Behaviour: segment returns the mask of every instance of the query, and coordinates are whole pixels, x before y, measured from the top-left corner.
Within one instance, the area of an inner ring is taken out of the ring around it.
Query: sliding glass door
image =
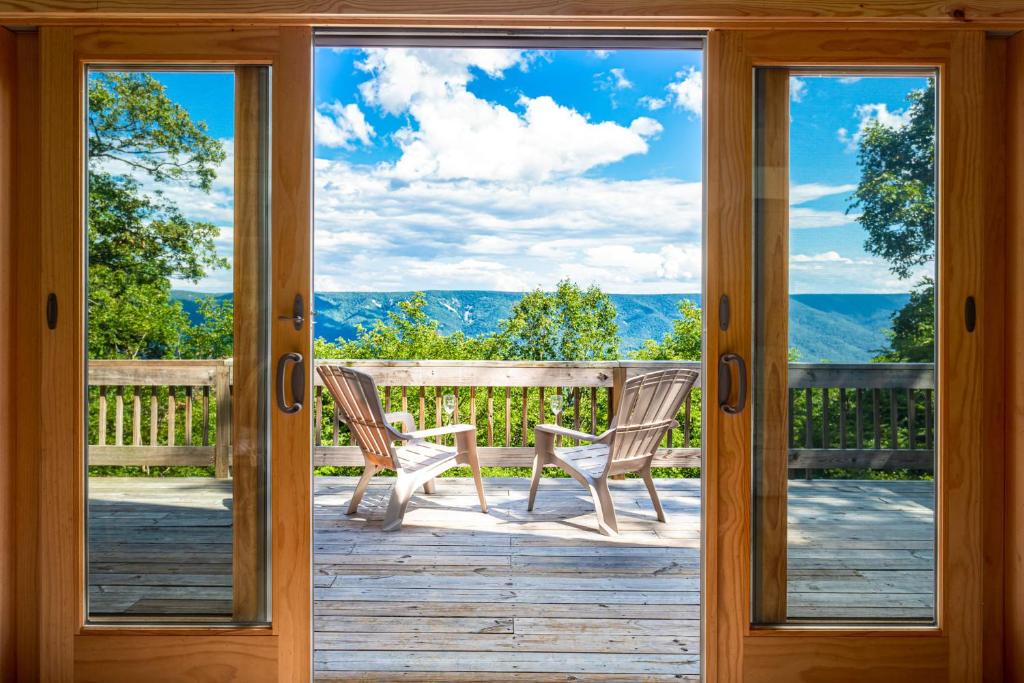
[[[52,629],[44,639],[43,679],[137,680],[230,674],[238,680],[304,680],[310,675],[310,471],[308,390],[311,119],[308,30],[204,31],[45,29],[42,33],[44,190],[43,239],[47,329],[43,332],[44,386],[67,386],[60,410],[43,412],[43,491],[41,563],[43,585],[56,587],[41,600],[41,621]]]
[[[720,302],[709,323],[709,342],[719,359],[714,448],[708,493],[709,562],[717,577],[708,600],[709,680],[796,680],[822,668],[870,680],[965,680],[980,642],[981,460],[985,439],[982,391],[985,290],[982,274],[981,112],[983,36],[967,33],[920,36],[775,31],[714,36],[709,45],[709,251],[720,256],[718,273],[709,268],[709,293]]]

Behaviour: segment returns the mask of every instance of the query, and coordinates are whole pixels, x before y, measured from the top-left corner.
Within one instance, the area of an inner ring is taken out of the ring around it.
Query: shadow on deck
[[[527,479],[485,479],[491,514],[480,514],[471,479],[440,479],[435,496],[416,495],[400,532],[383,533],[380,529],[391,481],[380,477],[370,485],[358,515],[343,515],[355,478],[317,477],[315,501],[315,662],[319,680],[463,681],[468,680],[696,680],[699,669],[700,561],[700,490],[698,480],[658,480],[658,487],[669,522],[658,524],[641,480],[612,482],[621,535],[612,539],[598,535],[592,507],[584,489],[570,479],[543,479],[534,513],[526,512]],[[933,498],[931,482],[816,481],[790,482],[789,604],[791,617],[928,618],[932,614]],[[95,479],[90,480],[90,603],[95,614],[227,614],[231,598],[230,482],[207,479]]]

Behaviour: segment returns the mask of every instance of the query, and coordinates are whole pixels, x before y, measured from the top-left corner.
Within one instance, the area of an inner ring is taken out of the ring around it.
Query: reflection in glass
[[[935,79],[929,71],[919,75],[796,73],[783,69],[759,69],[756,80],[754,459],[754,620],[763,624],[806,620],[934,622],[935,601],[935,257]],[[815,329],[814,335],[793,335],[794,329]]]
[[[265,527],[267,442],[266,391],[267,326],[266,321],[267,157],[269,72],[264,66],[212,71],[93,69],[88,74],[87,146],[88,368],[87,423],[87,612],[90,620],[259,622],[267,620]]]

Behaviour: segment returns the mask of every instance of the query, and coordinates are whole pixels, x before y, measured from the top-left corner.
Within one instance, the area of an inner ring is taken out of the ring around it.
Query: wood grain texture
[[[1005,412],[1005,430],[1006,466],[1004,477],[1004,605],[1005,681],[1024,680],[1024,360],[1019,352],[1024,346],[1024,261],[1024,193],[1019,190],[1024,186],[1024,36],[1019,34],[1009,39],[1007,67],[1007,113],[1006,117],[1007,211],[1005,313],[1006,322],[1005,335],[1006,355]]]
[[[61,314],[56,329],[48,330],[38,313],[33,324],[43,328],[41,339],[41,386],[84,386],[83,261],[81,250],[81,192],[74,189],[82,187],[80,123],[82,76],[74,61],[73,31],[65,28],[47,28],[40,30],[41,56],[41,170],[44,201],[41,207],[41,291],[57,295]],[[50,475],[41,477],[39,536],[47,540],[39,546],[40,583],[39,588],[39,647],[40,679],[50,681],[69,681],[73,678],[74,633],[83,622],[84,607],[82,463],[83,459],[81,400],[48,403],[40,412],[40,469]]]
[[[136,683],[140,681],[152,681],[190,683],[201,680],[215,683],[235,681],[268,681],[277,679],[277,636],[267,635],[107,635],[103,634],[79,635],[75,641],[76,658],[73,679],[79,683]],[[197,662],[204,662],[202,668],[197,667]]]
[[[982,498],[985,415],[983,411],[986,337],[984,325],[969,335],[963,324],[964,301],[969,294],[986,301],[984,267],[985,168],[984,105],[985,36],[980,32],[886,33],[872,36],[854,31],[847,33],[751,32],[731,52],[738,54],[737,82],[756,64],[813,67],[822,65],[929,66],[941,69],[939,130],[940,206],[939,227],[940,266],[938,426],[939,476],[938,618],[941,631],[918,629],[918,634],[930,636],[920,651],[904,642],[901,658],[908,676],[916,671],[922,657],[947,663],[944,679],[959,681],[981,680],[984,609],[982,587],[984,571]],[[749,447],[749,423],[732,425],[719,416],[708,441],[720,450],[708,460],[721,470],[708,491],[709,519],[718,514],[717,548],[708,541],[709,562],[718,562],[717,573],[709,570],[709,591],[721,591],[729,579],[736,590],[709,603],[709,610],[718,609],[706,628],[717,629],[717,676],[707,680],[727,681],[756,680],[757,670],[782,671],[789,680],[843,680],[842,675],[894,678],[901,662],[891,659],[892,671],[873,664],[884,643],[839,630],[762,629],[748,635],[749,596],[744,594],[748,572],[749,529],[742,526],[749,515],[749,501],[744,494],[749,477],[745,462]],[[709,227],[731,235],[739,252],[749,210],[740,204],[746,181],[752,174],[748,160],[724,186],[732,188],[732,208],[715,203],[716,165],[711,162],[720,149],[713,122],[743,112],[732,127],[737,147],[748,137],[750,86],[735,91],[728,106],[719,106],[714,90],[708,96]],[[827,645],[844,650],[842,665],[830,669],[812,652]],[[733,460],[734,493],[725,493],[721,471]],[[738,216],[731,224],[712,218],[720,208]],[[708,75],[718,62],[713,41],[709,44]],[[749,348],[748,329],[735,345]],[[808,647],[791,647],[786,640],[806,640]],[[717,240],[709,240],[709,258],[722,265],[711,251]],[[708,282],[707,296],[716,301],[717,293]],[[749,321],[745,308],[737,315],[733,317]],[[721,504],[726,495],[731,495],[729,507]],[[722,583],[710,586],[713,577]]]
[[[42,186],[40,295],[53,290],[60,299],[60,320],[56,330],[46,330],[35,301],[31,324],[39,331],[40,386],[83,386],[83,312],[82,195],[81,122],[82,62],[126,61],[141,62],[273,63],[275,77],[273,120],[280,134],[275,134],[273,183],[275,240],[275,287],[289,289],[273,299],[284,313],[284,298],[290,303],[299,282],[308,300],[311,143],[310,78],[310,32],[306,29],[290,29],[287,51],[268,30],[238,31],[111,31],[105,38],[101,31],[46,28],[41,31],[42,131],[41,168]],[[39,468],[52,474],[40,480],[38,536],[49,541],[39,546],[38,623],[38,680],[66,681],[74,677],[135,680],[143,673],[161,680],[156,662],[168,660],[168,673],[180,662],[182,675],[220,681],[234,675],[221,650],[237,638],[254,639],[250,661],[231,654],[243,673],[241,681],[288,680],[309,679],[310,567],[309,425],[306,412],[292,422],[275,421],[273,488],[276,494],[273,559],[274,623],[261,633],[246,629],[168,640],[114,631],[102,633],[102,648],[88,635],[76,636],[84,624],[83,480],[82,398],[36,407],[40,440]],[[287,342],[309,351],[308,331]],[[283,341],[274,337],[275,351]],[[197,647],[190,658],[182,654]]]
[[[235,69],[234,264],[234,329],[233,366],[236,379],[233,391],[224,392],[231,397],[233,551],[232,555],[234,614],[235,621],[254,622],[260,618],[264,605],[263,513],[266,508],[260,494],[260,475],[267,452],[263,425],[265,388],[261,373],[265,375],[266,352],[262,321],[264,308],[269,304],[264,299],[266,270],[262,265],[265,246],[268,170],[265,165],[269,151],[263,149],[269,128],[267,77],[263,66],[248,66]],[[227,435],[218,433],[218,445],[227,440]],[[228,469],[224,458],[223,469]]]
[[[756,76],[754,187],[755,293],[755,325],[754,336],[758,366],[753,373],[753,408],[755,416],[754,476],[753,543],[754,621],[758,623],[782,623],[786,621],[787,557],[787,494],[789,467],[788,363],[789,359],[789,211],[790,73],[786,68],[759,70]]]
[[[967,333],[963,320],[966,297],[974,295],[979,303],[979,320],[986,321],[985,310],[1000,311],[999,296],[990,301],[985,286],[985,185],[986,165],[984,95],[985,38],[983,33],[968,32],[955,36],[939,93],[939,174],[938,273],[937,317],[938,321],[938,484],[939,488],[938,605],[939,622],[949,639],[949,679],[964,682],[980,680],[982,672],[983,600],[983,477],[982,456],[987,439],[985,407],[987,387],[983,385],[986,343],[990,330],[984,322],[972,333]]]
[[[274,408],[271,421],[274,510],[271,522],[272,536],[273,626],[280,639],[278,662],[281,680],[302,683],[311,679],[311,644],[312,482],[312,344],[310,324],[297,331],[289,324],[272,325],[271,357],[275,359],[288,352],[299,352],[306,360],[305,409],[289,416]],[[280,315],[291,315],[295,294],[301,294],[306,305],[306,320],[311,320],[309,312],[312,301],[312,32],[306,28],[281,29],[280,51],[273,63],[272,114],[275,133],[272,137],[272,296],[271,321]]]
[[[1005,358],[1008,322],[1003,314],[1007,306],[1007,183],[1007,65],[1008,37],[990,35],[986,40],[985,63],[985,128],[986,178],[984,275],[987,304],[982,307],[987,329],[985,359]],[[1004,509],[1008,501],[1003,498],[1007,458],[1005,429],[1007,390],[1005,367],[998,362],[986,362],[983,379],[989,399],[985,405],[987,422],[984,427],[986,436],[985,452],[1000,453],[1002,457],[983,458],[983,490],[984,566],[983,589],[984,617],[983,632],[983,681],[1003,681],[1004,665]]]
[[[736,352],[749,359],[751,347],[752,293],[750,224],[752,188],[752,70],[745,58],[743,36],[733,32],[714,32],[709,35],[706,56],[706,150],[707,168],[705,248],[705,274],[704,296],[715,303],[727,294],[731,302],[731,324],[725,332],[720,329],[718,305],[705,308],[706,337],[704,355],[713,364],[724,352]],[[719,394],[717,372],[705,377],[705,432],[707,441],[702,471],[705,486],[704,511],[705,538],[704,639],[707,655],[702,663],[706,681],[737,681],[741,678],[744,637],[748,627],[750,610],[750,431],[747,411],[735,416],[721,413],[714,398]]]
[[[6,388],[0,400],[0,463],[0,681],[13,681],[16,670],[15,541],[15,449],[14,408],[16,397],[12,380],[15,345],[13,295],[15,285],[13,256],[14,236],[14,177],[16,109],[16,41],[14,33],[0,28],[0,289],[0,319],[4,328],[0,333],[0,385]]]
[[[517,0],[501,3],[484,0],[448,0],[428,4],[414,0],[306,0],[297,3],[284,0],[188,0],[95,0],[88,4],[62,0],[5,0],[0,3],[0,21],[7,23],[70,23],[127,21],[176,22],[270,22],[306,25],[405,23],[415,25],[481,24],[481,18],[495,25],[533,24],[551,26],[559,21],[573,25],[654,25],[663,27],[684,26],[699,28],[748,27],[769,21],[781,24],[823,26],[857,23],[889,27],[913,25],[935,26],[1008,27],[1024,25],[1024,9],[1011,0],[977,0],[954,4],[937,0],[894,0],[884,3],[867,3],[848,0],[817,0],[802,3],[791,0],[704,0],[682,4],[665,0]]]
[[[39,615],[38,518],[41,475],[38,458],[33,456],[39,452],[40,359],[38,353],[43,326],[40,320],[40,308],[43,304],[40,288],[40,210],[39,41],[36,33],[20,33],[17,37],[17,144],[18,172],[16,176],[15,211],[17,229],[14,255],[15,277],[19,284],[19,297],[15,311],[15,326],[18,331],[15,351],[16,379],[22,388],[16,406],[16,487],[15,491],[17,548],[16,560],[17,614],[17,675],[22,680],[39,680]]]

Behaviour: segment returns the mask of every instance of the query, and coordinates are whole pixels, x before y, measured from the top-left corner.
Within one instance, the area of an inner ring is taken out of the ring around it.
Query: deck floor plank
[[[481,515],[470,479],[440,479],[435,495],[415,495],[400,533],[380,531],[392,482],[383,477],[371,482],[357,515],[343,515],[355,478],[317,477],[314,507],[314,601],[315,659],[318,680],[472,681],[625,681],[698,680],[700,619],[700,489],[698,480],[659,480],[657,484],[669,522],[657,523],[641,480],[614,481],[613,492],[621,533],[615,539],[597,535],[592,505],[584,491],[571,479],[543,479],[534,513],[526,512],[527,479],[489,479],[484,482],[492,511]],[[931,481],[790,481],[789,518],[789,605],[792,618],[928,619],[933,611],[934,501]],[[207,619],[225,615],[231,606],[231,488],[229,480],[94,478],[90,480],[89,594],[92,612],[131,616],[191,614]]]

